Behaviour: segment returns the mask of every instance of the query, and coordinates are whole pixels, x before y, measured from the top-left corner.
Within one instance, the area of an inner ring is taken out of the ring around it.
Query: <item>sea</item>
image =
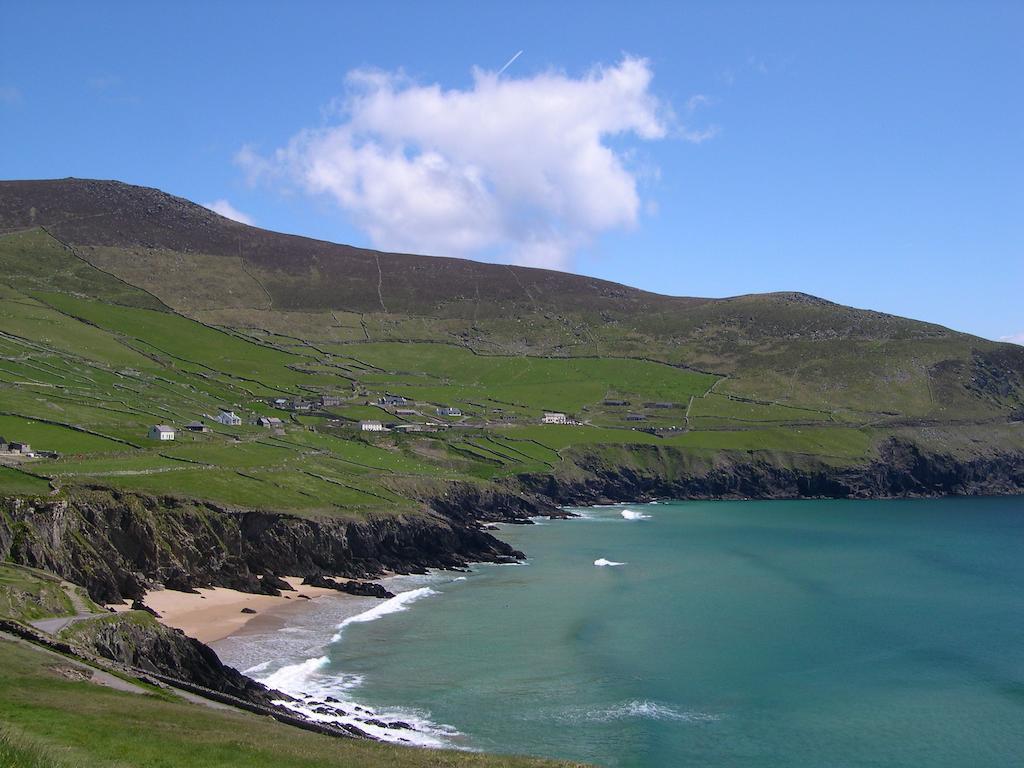
[[[214,645],[223,660],[300,699],[291,705],[326,720],[347,720],[382,738],[425,746],[566,758],[606,766],[833,767],[1024,766],[1024,498],[948,498],[923,500],[679,501],[573,509],[580,517],[501,527],[497,535],[529,555],[520,565],[480,565],[469,570],[386,580],[397,596],[389,601],[321,598],[274,631],[231,637]]]

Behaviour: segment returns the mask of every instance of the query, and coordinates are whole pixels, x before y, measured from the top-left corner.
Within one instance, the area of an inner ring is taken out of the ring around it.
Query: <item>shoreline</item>
[[[295,592],[285,591],[279,596],[249,593],[223,587],[200,588],[194,593],[166,589],[147,592],[143,600],[144,604],[158,613],[157,619],[166,626],[178,629],[207,645],[237,635],[253,634],[279,629],[287,625],[287,617],[311,603],[328,596],[351,600],[361,598],[333,589],[302,585],[302,577],[284,577],[285,581],[294,588]],[[130,601],[106,606],[116,611],[130,610]]]

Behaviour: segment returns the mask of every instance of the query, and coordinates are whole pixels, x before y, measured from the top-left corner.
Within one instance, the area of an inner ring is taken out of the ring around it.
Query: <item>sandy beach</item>
[[[143,602],[159,614],[161,623],[174,627],[205,643],[215,642],[236,633],[271,630],[285,625],[288,614],[308,605],[310,601],[328,597],[335,599],[354,599],[350,595],[334,590],[303,585],[301,577],[284,577],[286,581],[295,588],[295,592],[285,592],[280,596],[257,595],[224,588],[199,588],[197,594],[166,589],[147,593]],[[117,610],[128,610],[129,604],[109,606]],[[241,613],[246,607],[256,613]]]

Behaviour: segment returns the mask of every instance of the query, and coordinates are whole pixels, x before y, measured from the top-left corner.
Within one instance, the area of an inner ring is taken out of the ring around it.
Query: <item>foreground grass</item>
[[[124,693],[61,675],[61,660],[25,645],[0,638],[0,765],[14,768],[75,767],[202,768],[325,768],[329,766],[420,768],[521,767],[571,765],[535,759],[481,755],[472,753],[426,750],[344,740],[306,732],[260,717],[234,711],[204,708],[164,695]]]

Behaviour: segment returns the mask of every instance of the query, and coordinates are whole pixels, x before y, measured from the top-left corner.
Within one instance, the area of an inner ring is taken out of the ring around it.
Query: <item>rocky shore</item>
[[[425,573],[428,569],[462,569],[474,562],[511,563],[524,556],[488,532],[495,522],[527,523],[535,516],[565,517],[561,506],[668,498],[870,498],[1024,493],[1024,455],[1001,455],[961,460],[952,455],[927,453],[912,444],[893,439],[881,445],[876,460],[863,464],[831,464],[819,457],[757,457],[753,454],[720,453],[698,460],[661,447],[643,446],[610,453],[598,447],[572,453],[566,469],[552,474],[523,476],[489,484],[452,483],[422,500],[422,509],[414,513],[377,515],[363,519],[301,517],[283,513],[223,508],[215,504],[96,488],[70,489],[57,498],[6,497],[0,500],[0,558],[47,570],[86,588],[96,603],[115,603],[142,599],[147,592],[164,588],[188,592],[200,587],[223,587],[253,594],[279,595],[285,574],[321,589],[385,598],[391,595],[380,586],[336,581],[328,576],[364,580],[391,574]],[[165,675],[262,706],[288,699],[220,663],[212,649],[174,629],[123,622],[99,623],[94,634],[82,639],[93,653],[126,665]],[[333,702],[296,702],[293,706],[320,707],[324,722],[338,722],[368,714],[327,711]]]

